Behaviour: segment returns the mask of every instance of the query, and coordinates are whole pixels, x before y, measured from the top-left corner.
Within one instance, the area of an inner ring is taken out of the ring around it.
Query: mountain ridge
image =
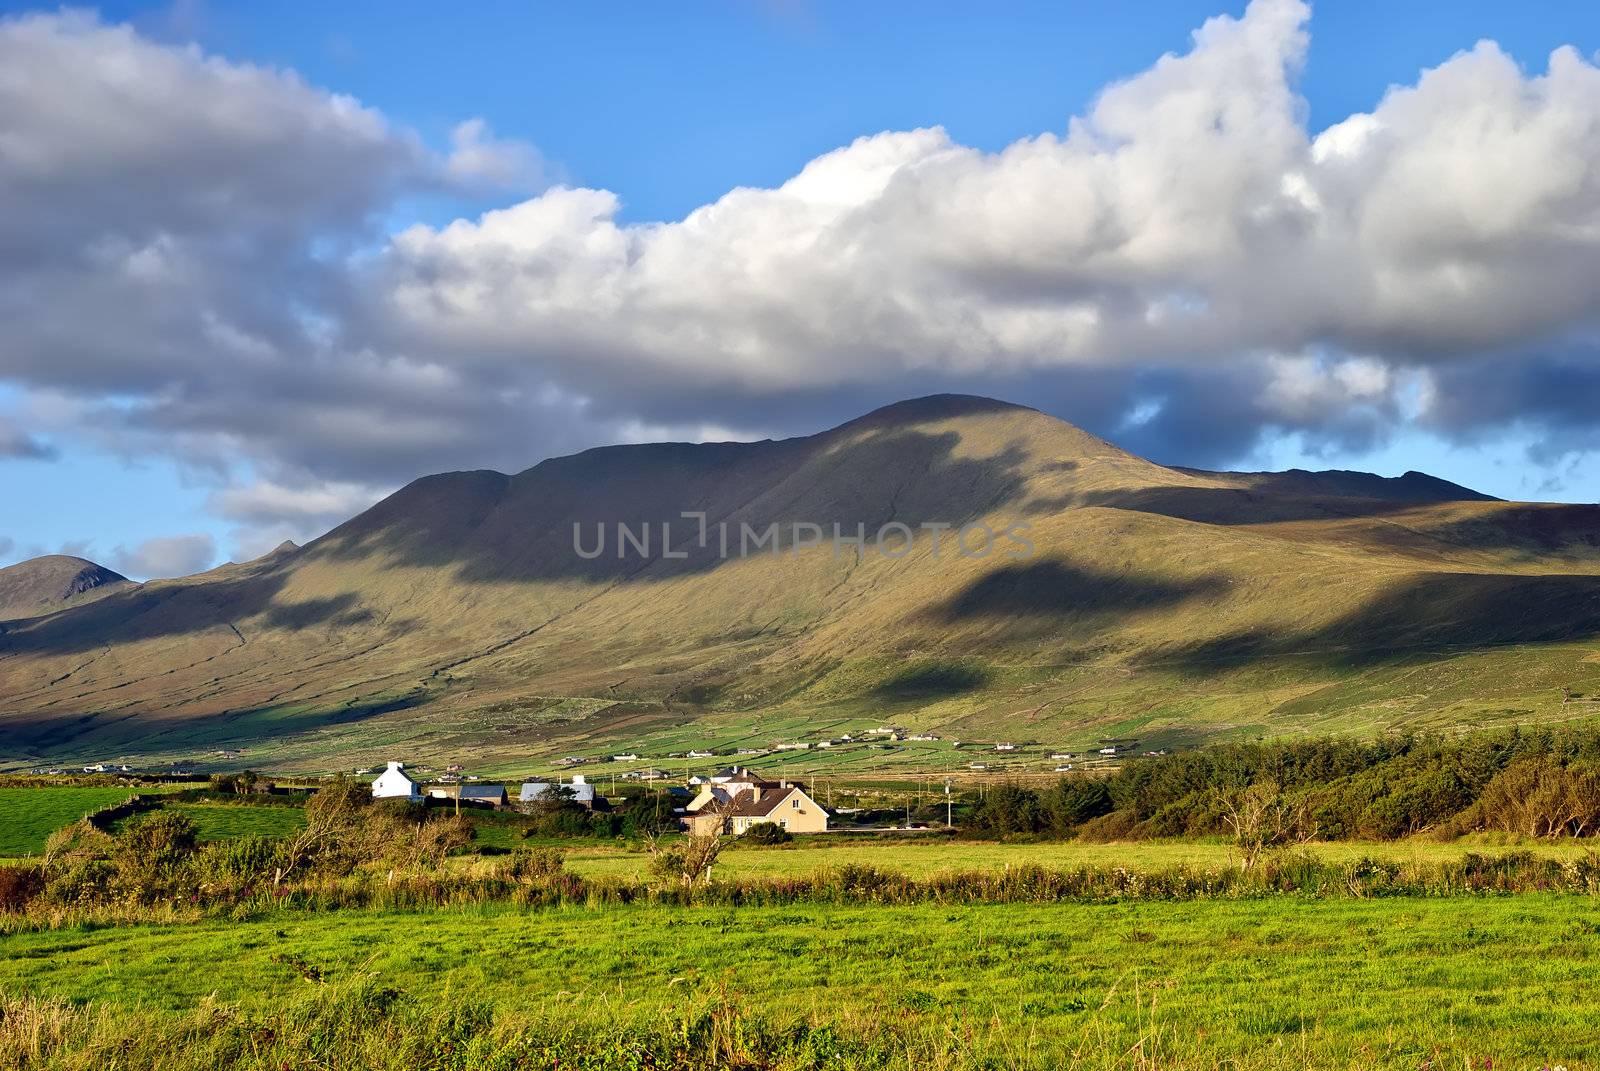
[[[1165,740],[1298,730],[1310,721],[1346,729],[1503,720],[1562,687],[1600,673],[1588,645],[1600,628],[1600,520],[1594,508],[1505,503],[1432,477],[1331,473],[1221,473],[1161,467],[1025,405],[938,394],[885,407],[818,434],[754,443],[620,445],[547,460],[513,475],[482,470],[422,477],[303,547],[199,576],[116,590],[68,612],[10,622],[0,640],[0,724],[24,760],[85,750],[184,756],[208,743],[251,744],[282,765],[364,754],[374,734],[525,761],[562,750],[701,732],[749,735],[753,727],[895,717],[951,732],[1013,734],[1042,721],[1063,733],[1142,729]],[[878,546],[796,549],[795,524],[871,532],[901,524],[915,537],[900,557]],[[1036,553],[1027,560],[961,554],[953,533],[963,525],[1024,526]],[[589,558],[573,542],[617,525],[654,533],[651,554],[630,553],[617,539]],[[720,554],[717,533],[778,529],[781,553]],[[1395,701],[1398,682],[1414,657],[1441,683]],[[1517,674],[1500,664],[1510,651],[1531,652]],[[668,525],[678,557],[659,552]],[[1486,694],[1453,698],[1471,680]]]

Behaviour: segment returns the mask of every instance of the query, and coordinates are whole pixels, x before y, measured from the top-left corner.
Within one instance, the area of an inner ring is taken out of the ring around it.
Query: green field
[[[0,857],[17,856],[40,852],[50,833],[79,819],[92,812],[123,801],[135,792],[128,786],[49,786],[45,787],[0,787]]]
[[[794,875],[844,865],[870,866],[922,878],[941,871],[1002,869],[1011,866],[1040,866],[1069,870],[1081,867],[1122,867],[1132,870],[1150,871],[1181,865],[1196,868],[1217,868],[1237,864],[1238,858],[1228,843],[1195,841],[1096,843],[1067,842],[999,843],[979,841],[905,842],[865,835],[831,835],[801,840],[782,848],[734,848],[724,851],[715,867],[718,879]],[[1331,862],[1350,862],[1363,857],[1405,863],[1439,863],[1458,860],[1468,851],[1499,853],[1507,849],[1470,842],[1395,841],[1391,842],[1330,842],[1307,845],[1307,851]],[[642,852],[610,847],[587,848],[574,843],[566,858],[568,868],[588,878],[643,878],[649,858]],[[1515,849],[1566,860],[1594,850],[1594,841],[1565,840],[1518,843]]]
[[[195,821],[201,842],[231,839],[246,836],[282,836],[292,833],[305,824],[299,808],[283,806],[253,806],[246,804],[200,804],[167,805],[163,809],[185,815]]]
[[[717,990],[776,1021],[897,1022],[914,1031],[958,1036],[965,1061],[947,1067],[1317,1067],[1594,1068],[1597,1050],[1592,995],[1600,960],[1600,904],[1584,899],[1529,895],[1496,899],[1127,903],[1114,905],[583,909],[525,913],[499,909],[311,916],[283,914],[257,921],[36,932],[0,937],[0,989],[123,1008],[187,1010],[209,997],[260,1013],[305,990],[300,964],[319,970],[330,984],[363,976],[426,1000],[486,1000],[501,1014],[540,1012],[568,1019],[623,1016],[649,1021]]]

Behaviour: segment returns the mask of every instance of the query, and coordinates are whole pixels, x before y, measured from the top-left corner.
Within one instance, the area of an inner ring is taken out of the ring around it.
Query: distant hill
[[[53,555],[33,559],[0,569],[0,621],[25,619],[47,614],[106,595],[132,584],[125,577],[85,559],[62,555]]]
[[[772,442],[616,446],[549,460],[515,475],[483,471],[425,476],[307,546],[180,580],[121,586],[83,607],[8,624],[0,645],[0,763],[66,755],[193,757],[244,746],[251,765],[325,768],[401,752],[413,760],[469,757],[506,767],[620,747],[661,755],[700,746],[734,748],[887,720],[959,739],[1040,739],[1074,745],[1108,736],[1171,744],[1213,737],[1455,726],[1573,718],[1572,695],[1600,694],[1600,507],[1506,503],[1416,472],[1392,480],[1360,473],[1217,473],[1159,466],[1029,407],[945,394],[896,404],[815,436]],[[1022,525],[1033,555],[961,555],[952,527]],[[889,550],[794,546],[794,524],[890,533]],[[848,761],[947,768],[951,754],[909,748]],[[784,552],[737,553],[739,537],[780,525]],[[651,536],[648,556],[618,545],[617,524]]]

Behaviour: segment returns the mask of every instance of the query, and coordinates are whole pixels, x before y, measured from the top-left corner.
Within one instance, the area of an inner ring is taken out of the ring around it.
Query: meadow
[[[40,852],[50,833],[104,807],[108,807],[128,798],[136,792],[128,786],[108,785],[54,785],[48,786],[0,787],[0,857],[18,856]],[[143,788],[139,792],[158,791],[159,787]]]
[[[259,1025],[294,999],[330,1001],[347,986],[379,986],[388,994],[373,1024],[400,1002],[454,1008],[484,1036],[455,1039],[463,1054],[491,1042],[495,1021],[616,1027],[641,1039],[698,1009],[727,1005],[785,1037],[823,1027],[838,1038],[866,1037],[853,1058],[712,1066],[1024,1068],[1596,1068],[1591,984],[1600,965],[1600,905],[1590,899],[1530,894],[1499,898],[1149,902],[1085,905],[682,907],[573,908],[527,912],[495,907],[417,912],[347,912],[324,918],[286,912],[264,919],[27,932],[0,937],[0,992],[94,1006],[159,1035],[203,1007],[215,1026],[231,1016]],[[576,1061],[558,1066],[622,1067],[659,1065]]]
[[[999,842],[954,839],[929,841],[900,839],[892,835],[827,835],[775,848],[733,848],[721,854],[714,872],[719,879],[792,877],[825,868],[865,865],[921,878],[948,871],[984,871],[1033,866],[1064,870],[1119,867],[1144,873],[1180,866],[1202,870],[1237,866],[1238,854],[1232,845],[1221,840],[1088,843],[1075,841]],[[1512,849],[1558,860],[1578,859],[1596,848],[1592,841],[1504,841],[1437,842],[1415,839],[1389,842],[1329,842],[1304,845],[1301,850],[1326,862],[1342,864],[1364,859],[1405,864],[1435,864],[1458,861],[1468,852],[1499,853]],[[638,880],[647,875],[649,856],[639,850],[608,845],[596,847],[574,846],[566,855],[566,867],[586,878]]]
[[[1237,845],[1221,837],[1110,842],[842,832],[768,847],[734,839],[698,879],[659,865],[688,838],[640,839],[522,837],[534,816],[373,806],[362,784],[334,783],[300,807],[280,798],[194,793],[77,837],[53,862],[28,860],[9,868],[12,911],[0,906],[0,1067],[151,1071],[451,1068],[1010,1071],[1081,1069],[1252,1071],[1283,1068],[1600,1068],[1590,994],[1600,959],[1600,864],[1591,838],[1538,839],[1495,833],[1293,845],[1245,869]],[[105,800],[57,786],[23,790],[12,809],[61,794],[61,823]],[[285,855],[291,840],[322,854]]]
[[[243,804],[186,803],[164,805],[163,809],[184,815],[194,820],[198,829],[198,838],[201,843],[251,836],[267,836],[276,837],[291,834],[303,826],[304,820],[300,808],[283,806],[254,806]]]

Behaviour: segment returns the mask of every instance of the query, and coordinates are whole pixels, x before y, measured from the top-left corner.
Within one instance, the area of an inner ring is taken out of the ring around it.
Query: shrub
[[[0,912],[21,912],[42,893],[45,885],[42,869],[36,866],[0,866]]]
[[[132,899],[147,902],[170,892],[179,875],[179,870],[196,853],[198,828],[193,820],[184,815],[171,812],[156,812],[137,816],[129,820],[113,839],[111,858],[116,870],[118,889]]]
[[[739,840],[758,845],[774,845],[787,843],[792,841],[793,837],[788,830],[773,822],[762,822],[751,825]]]

